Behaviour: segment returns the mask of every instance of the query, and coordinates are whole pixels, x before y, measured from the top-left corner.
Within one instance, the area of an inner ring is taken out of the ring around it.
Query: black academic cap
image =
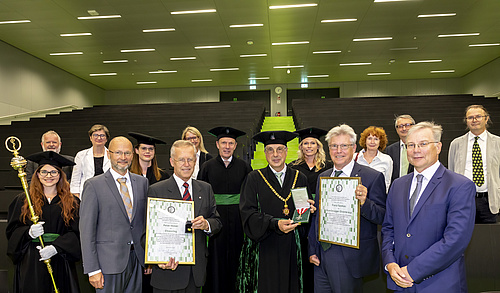
[[[264,147],[270,144],[282,144],[286,146],[288,141],[290,141],[297,137],[297,134],[292,132],[286,131],[264,131],[266,132],[261,132],[253,136],[253,139],[260,142],[264,143]]]
[[[47,164],[61,168],[61,167],[68,166],[72,166],[76,164],[73,161],[66,158],[53,151],[44,151],[46,152],[41,152],[30,155],[26,158],[26,159],[34,162],[40,164],[38,165],[43,165]]]
[[[328,131],[321,129],[313,127],[309,127],[311,128],[306,128],[299,130],[295,131],[299,136],[300,140],[302,140],[306,138],[311,137],[318,139],[322,136],[326,135],[328,132]]]
[[[143,144],[152,145],[154,146],[156,144],[166,144],[166,142],[157,138],[144,134],[136,132],[128,132],[128,136],[129,135],[137,140],[137,144]]]
[[[226,127],[222,126],[224,127],[216,127],[209,130],[208,132],[213,135],[217,137],[217,140],[221,139],[219,138],[227,137],[231,138],[236,139],[236,138],[246,134],[246,133],[237,129],[230,127]]]

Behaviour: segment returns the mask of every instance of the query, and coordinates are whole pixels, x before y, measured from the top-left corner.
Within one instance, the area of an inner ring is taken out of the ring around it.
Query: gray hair
[[[191,141],[183,140],[178,140],[174,142],[170,150],[170,157],[173,158],[175,157],[175,150],[178,148],[183,148],[192,147],[194,151],[195,155],[197,152],[197,150],[193,143],[189,142]]]
[[[414,132],[425,129],[430,129],[432,132],[433,138],[435,142],[440,142],[443,129],[442,131],[442,126],[434,123],[434,122],[425,121],[421,122],[420,122],[409,129],[407,137],[410,137]]]
[[[407,119],[411,120],[413,124],[415,124],[415,120],[411,116],[407,114],[402,114],[404,115],[400,115],[395,118],[395,128],[397,128],[398,124],[398,120],[403,119]]]
[[[46,136],[44,135],[54,135],[58,138],[59,142],[60,143],[61,143],[61,139],[57,132],[53,131],[54,130],[50,130],[46,132],[42,135],[41,140],[41,142],[44,143],[45,141],[44,137]]]
[[[350,137],[350,142],[353,144],[357,143],[356,142],[356,134],[352,128],[346,124],[341,124],[341,125],[333,127],[327,134],[326,136],[326,140],[329,144],[332,138],[341,135],[346,135]]]

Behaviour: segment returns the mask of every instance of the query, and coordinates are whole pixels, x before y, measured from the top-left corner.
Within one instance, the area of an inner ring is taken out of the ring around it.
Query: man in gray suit
[[[190,200],[194,200],[194,211],[195,217],[192,221],[192,227],[195,231],[195,265],[180,265],[175,259],[171,258],[168,263],[154,266],[151,279],[151,284],[155,293],[178,292],[200,292],[201,287],[205,282],[206,275],[207,253],[206,236],[211,236],[219,232],[222,226],[216,207],[216,203],[211,186],[206,182],[195,180],[191,178],[196,161],[196,148],[190,141],[178,140],[172,145],[170,153],[170,163],[174,168],[174,172],[173,176],[166,180],[161,181],[150,186],[148,197],[161,198]]]
[[[448,156],[448,168],[453,171],[469,178],[476,184],[476,223],[496,223],[498,214],[500,209],[500,162],[498,159],[500,156],[500,137],[492,134],[486,130],[490,122],[490,117],[486,109],[481,105],[470,105],[466,110],[465,121],[470,131],[464,135],[454,139],[450,145]]]
[[[111,163],[111,169],[104,173],[86,181],[83,188],[80,210],[80,233],[83,259],[84,273],[89,275],[89,281],[97,292],[142,292],[142,267],[144,263],[144,250],[140,244],[145,225],[145,208],[148,185],[148,181],[145,177],[130,173],[128,169],[132,161],[133,149],[132,143],[126,137],[117,137],[110,141],[108,156]]]

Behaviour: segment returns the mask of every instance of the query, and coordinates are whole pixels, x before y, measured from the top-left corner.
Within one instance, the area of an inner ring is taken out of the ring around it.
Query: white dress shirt
[[[416,170],[414,170],[413,175],[412,184],[411,182],[410,192],[408,196],[408,199],[410,199],[417,186],[417,180],[416,176],[419,174],[423,175],[422,184],[422,186],[415,202],[415,206],[416,206],[422,194],[425,190],[431,178],[432,178],[439,167],[441,162],[437,161],[434,164],[427,168],[421,173],[420,173]]]
[[[371,163],[368,163],[364,156],[365,151],[364,149],[359,152],[357,160],[358,163],[369,167],[384,174],[385,181],[386,185],[386,192],[388,192],[391,182],[393,167],[393,161],[390,156],[379,151],[377,151],[377,155],[373,159]]]
[[[335,165],[334,167],[331,176],[331,177],[335,177],[335,171],[342,171],[342,173],[337,177],[350,177],[352,172],[352,170],[354,166],[354,160],[352,160],[341,170],[336,169]]]

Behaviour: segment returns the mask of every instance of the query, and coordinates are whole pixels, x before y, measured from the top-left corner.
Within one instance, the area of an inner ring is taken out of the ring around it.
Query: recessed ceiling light
[[[87,10],[87,13],[89,13],[89,15],[94,16],[96,16],[100,14],[95,10]]]
[[[441,38],[448,37],[455,37],[472,36],[478,36],[481,34],[479,33],[461,33],[457,34],[441,34],[437,36]]]
[[[313,54],[328,54],[337,53],[341,53],[341,51],[339,50],[331,50],[327,51],[313,51]]]
[[[170,61],[188,60],[196,60],[196,57],[172,57],[171,56]]]
[[[302,83],[301,86],[301,88],[308,88],[308,84],[306,83]]]
[[[407,62],[411,64],[414,63],[429,63],[442,62],[442,60],[438,59],[434,59],[436,60],[411,60]]]
[[[321,20],[321,23],[329,23],[346,22],[354,22],[358,20],[355,18],[346,18],[344,19],[329,19]]]
[[[293,8],[310,7],[314,7],[318,5],[317,3],[311,3],[307,4],[302,4],[284,5],[279,5],[269,6],[269,9],[282,9]]]
[[[158,82],[156,81],[139,81],[135,83],[139,85],[142,84],[155,84]]]
[[[115,76],[118,74],[115,72],[111,72],[113,73],[94,73],[88,74],[93,77],[98,76]]]
[[[77,19],[81,20],[85,20],[102,19],[108,19],[117,18],[121,18],[121,15],[100,15],[98,16],[91,16],[77,17]]]
[[[213,72],[218,71],[236,71],[240,69],[238,68],[213,68],[209,70]]]
[[[285,66],[275,66],[272,68],[277,69],[293,68],[302,68],[305,66],[303,65],[289,65]]]
[[[104,65],[105,64],[112,63],[128,63],[128,60],[103,60]]]
[[[234,24],[236,25],[231,25],[228,27],[233,28],[237,28],[254,27],[261,27],[265,24]]]
[[[192,80],[190,81],[192,82],[212,82],[212,79],[194,79]]]
[[[143,29],[144,34],[145,33],[156,32],[164,32],[175,31],[175,28],[162,28],[158,29]]]
[[[89,32],[85,32],[87,33],[72,33],[60,34],[61,37],[66,37],[83,36],[90,36],[93,34]]]
[[[434,71],[430,71],[430,73],[453,73],[456,71],[454,70],[432,70]]]
[[[251,80],[268,80],[271,78],[269,77],[251,77],[247,79]]]
[[[417,47],[403,47],[401,48],[392,48],[388,50],[396,51],[409,50],[416,50],[419,48]]]
[[[251,90],[255,90],[256,89],[256,85],[250,85],[249,88]]]
[[[327,74],[323,74],[325,75],[309,75],[306,77],[311,78],[325,78],[330,76]]]
[[[380,72],[376,73],[369,73],[366,75],[371,76],[385,75],[389,75],[392,73],[386,72]]]
[[[156,50],[153,48],[148,48],[146,49],[124,49],[119,51],[123,53],[140,52],[152,52]]]
[[[456,16],[456,13],[441,13],[439,14],[421,14],[416,17],[421,18],[426,18],[437,17],[441,17]]]
[[[265,57],[268,55],[266,54],[243,54],[239,56],[242,58],[251,57]]]
[[[181,11],[175,11],[169,12],[173,15],[188,14],[211,13],[217,12],[216,11],[216,9],[205,9],[203,10],[199,10]]]
[[[389,40],[391,40],[394,38],[390,37],[374,37],[372,38],[357,38],[353,39],[354,42],[371,41]]]
[[[59,53],[50,53],[51,56],[58,56],[73,55],[81,55],[84,53],[82,52],[63,52]]]
[[[0,21],[0,24],[14,24],[25,23],[29,23],[32,21],[28,20],[14,20],[10,21]]]
[[[175,70],[158,70],[156,71],[151,71],[148,73],[153,74],[171,73],[177,73],[177,71]]]
[[[309,41],[299,41],[295,42],[280,42],[272,43],[272,45],[288,45],[305,44],[309,44]]]
[[[484,44],[470,44],[469,47],[479,47],[494,46],[500,46],[500,43],[486,43]]]
[[[228,48],[232,46],[230,45],[212,45],[210,46],[197,46],[193,48],[198,49],[206,49],[223,48]]]
[[[338,65],[343,66],[351,66],[366,65],[370,65],[373,63],[363,62],[359,62],[357,63],[342,63]]]

